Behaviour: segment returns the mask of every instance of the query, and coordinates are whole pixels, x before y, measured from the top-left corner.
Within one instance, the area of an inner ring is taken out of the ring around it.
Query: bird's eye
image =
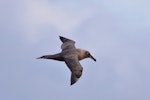
[[[88,53],[87,51],[86,54],[89,58],[90,54],[89,51]]]

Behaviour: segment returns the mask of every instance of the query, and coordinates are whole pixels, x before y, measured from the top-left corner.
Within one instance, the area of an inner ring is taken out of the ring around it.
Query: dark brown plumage
[[[62,52],[57,54],[51,55],[45,55],[38,58],[36,59],[51,59],[60,61],[64,61],[70,70],[71,72],[71,85],[72,85],[77,82],[77,80],[81,77],[83,69],[80,63],[79,64],[79,60],[81,60],[87,58],[92,58],[95,62],[96,60],[88,51],[80,49],[76,49],[75,45],[75,41],[72,40],[64,37],[60,36],[60,40],[64,43],[61,46],[62,51],[60,51]]]

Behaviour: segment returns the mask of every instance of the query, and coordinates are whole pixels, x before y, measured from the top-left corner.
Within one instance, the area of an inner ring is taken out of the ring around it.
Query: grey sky
[[[72,1],[70,0],[23,0],[0,0],[0,48],[1,46],[0,55],[0,98],[2,100],[68,100],[140,100],[150,100],[150,82],[149,78],[150,64],[150,13],[149,8],[150,1],[146,0],[93,0]],[[59,39],[58,35],[62,35],[76,41],[76,47],[83,48],[89,50],[97,60],[96,63],[89,59],[81,61],[81,63],[84,69],[83,74],[79,81],[74,85],[70,87],[70,71],[63,62],[58,62],[50,60],[37,60],[36,58],[44,54],[51,54],[60,52],[61,41]]]

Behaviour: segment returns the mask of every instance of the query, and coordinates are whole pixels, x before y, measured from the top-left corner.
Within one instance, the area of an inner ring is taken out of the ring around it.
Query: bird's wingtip
[[[62,37],[60,34],[59,37]]]
[[[59,38],[65,38],[63,36],[59,35]]]
[[[64,37],[60,35],[59,36],[59,37],[61,40],[65,38]]]
[[[71,86],[75,83],[71,83],[70,86]]]

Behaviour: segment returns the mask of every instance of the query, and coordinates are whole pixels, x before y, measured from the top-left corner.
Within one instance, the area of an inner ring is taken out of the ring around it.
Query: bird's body
[[[60,61],[64,61],[70,70],[71,72],[71,85],[73,84],[81,77],[83,68],[82,67],[80,63],[79,64],[79,60],[81,60],[85,58],[92,58],[95,62],[96,60],[88,51],[80,49],[76,49],[75,44],[74,46],[75,42],[74,41],[61,36],[60,35],[60,39],[63,43],[61,47],[62,48],[62,52],[52,55],[45,55],[41,57],[37,58],[40,59],[51,59]]]

